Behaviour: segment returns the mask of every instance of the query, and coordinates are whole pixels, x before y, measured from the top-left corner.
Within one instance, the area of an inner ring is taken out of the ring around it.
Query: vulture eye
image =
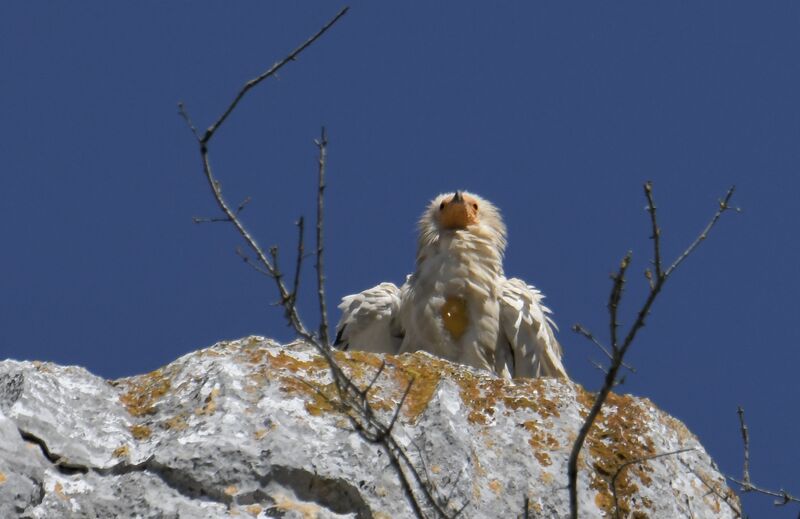
[[[472,205],[474,210],[477,211],[478,209],[478,205],[477,203],[473,203]]]
[[[440,210],[443,210],[445,206],[445,202],[444,201],[442,202],[441,203],[439,207]]]

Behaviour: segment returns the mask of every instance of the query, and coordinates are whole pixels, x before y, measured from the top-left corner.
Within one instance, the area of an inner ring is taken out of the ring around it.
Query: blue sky
[[[475,2],[361,2],[325,37],[273,80],[252,92],[214,139],[211,158],[230,201],[253,197],[243,216],[263,245],[280,245],[288,270],[295,242],[294,220],[301,214],[313,219],[316,173],[314,139],[323,123],[329,130],[327,245],[328,304],[384,280],[401,282],[413,266],[416,220],[429,199],[441,192],[468,188],[499,205],[510,229],[505,271],[541,287],[554,311],[571,376],[589,389],[598,389],[602,375],[590,363],[603,357],[568,328],[578,321],[606,339],[608,275],[628,248],[635,254],[622,315],[627,325],[645,292],[643,272],[651,250],[641,183],[654,180],[666,258],[677,256],[703,226],[730,184],[737,184],[736,203],[745,211],[725,216],[711,237],[667,285],[628,359],[637,369],[621,390],[646,397],[690,426],[725,472],[740,475],[742,451],[735,406],[745,406],[751,433],[751,472],[758,484],[800,492],[798,390],[800,287],[796,246],[800,155],[800,6],[794,3],[508,2],[493,6]],[[0,236],[5,244],[0,260],[0,356],[78,364],[109,378],[145,372],[214,341],[258,334],[289,340],[272,285],[245,266],[234,254],[239,238],[223,224],[193,225],[192,216],[215,215],[194,142],[175,109],[182,99],[199,127],[211,123],[243,83],[279,59],[317,29],[342,6],[331,2],[172,2],[118,3],[6,2],[0,8],[0,155],[3,159]],[[798,508],[775,510],[765,496],[744,499],[753,517],[795,517]],[[316,310],[309,260],[301,310],[312,327]]]

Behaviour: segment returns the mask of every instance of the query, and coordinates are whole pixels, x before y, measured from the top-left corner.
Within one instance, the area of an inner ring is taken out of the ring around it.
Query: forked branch
[[[777,498],[774,502],[775,506],[783,506],[792,503],[800,503],[800,498],[796,497],[784,490],[775,491],[762,488],[752,483],[749,471],[750,457],[750,453],[749,430],[744,419],[744,411],[741,406],[737,409],[740,425],[740,429],[743,441],[744,458],[743,465],[743,475],[741,480],[728,476],[726,478],[739,485],[741,493],[746,493],[753,492]]]
[[[289,290],[279,267],[277,246],[265,251],[241,221],[240,214],[249,199],[233,210],[223,195],[221,185],[213,173],[209,158],[210,141],[247,93],[254,87],[273,75],[317,40],[348,12],[345,7],[316,33],[265,72],[246,82],[216,121],[201,136],[183,104],[179,104],[179,112],[198,143],[204,174],[216,202],[223,215],[219,217],[195,219],[196,222],[230,222],[256,257],[252,261],[243,250],[237,249],[237,254],[252,268],[273,280],[279,293],[279,303],[283,308],[286,319],[299,337],[316,348],[328,364],[337,393],[337,400],[331,402],[348,417],[363,439],[380,445],[389,456],[417,517],[426,517],[429,511],[439,517],[448,517],[433,484],[421,477],[415,465],[392,434],[405,400],[413,386],[410,382],[388,423],[380,419],[369,402],[368,394],[380,374],[382,368],[366,388],[359,388],[336,362],[329,341],[329,327],[325,298],[323,258],[323,208],[328,139],[324,126],[319,139],[315,141],[318,150],[318,179],[316,233],[316,252],[317,292],[319,301],[320,325],[316,334],[309,331],[303,323],[296,306],[304,251],[304,218],[298,220],[298,243],[293,282]],[[424,498],[424,507],[417,494]]]
[[[618,372],[624,364],[624,357],[640,330],[644,325],[651,308],[667,280],[680,264],[705,240],[724,212],[731,209],[730,202],[736,186],[731,187],[719,203],[719,207],[709,222],[700,234],[678,258],[667,268],[663,269],[661,249],[661,232],[657,218],[657,211],[651,182],[645,182],[644,189],[651,225],[651,238],[653,242],[653,271],[648,270],[646,274],[649,281],[649,293],[636,315],[636,319],[630,327],[620,343],[619,335],[618,311],[626,280],[625,275],[631,261],[630,251],[624,256],[616,273],[611,276],[613,282],[608,301],[611,350],[611,363],[606,373],[603,385],[597,395],[591,408],[580,429],[571,451],[568,464],[568,486],[570,502],[570,518],[577,519],[578,514],[577,485],[577,466],[580,453],[587,437],[609,394],[618,381]],[[594,336],[589,333],[583,333],[584,327],[577,325],[572,328],[591,340]]]
[[[305,327],[298,313],[293,295],[287,288],[277,267],[267,256],[261,247],[239,218],[239,214],[244,206],[242,203],[234,212],[223,195],[221,185],[214,175],[209,158],[209,142],[244,97],[252,88],[275,74],[288,63],[295,60],[297,56],[316,41],[347,13],[349,8],[345,7],[340,11],[318,31],[299,46],[289,53],[286,57],[258,76],[246,82],[238,92],[228,106],[215,122],[201,136],[195,126],[184,105],[179,102],[179,111],[198,142],[204,173],[216,202],[225,216],[209,221],[227,221],[233,225],[255,255],[259,264],[259,269],[267,273],[276,283],[281,303],[284,307],[287,320],[298,336],[309,342],[316,342],[313,336]],[[327,340],[323,344],[328,347]]]
[[[203,144],[208,143],[215,133],[230,115],[248,91],[263,81],[275,74],[288,63],[295,60],[297,56],[310,46],[343,17],[348,11],[350,7],[344,7],[316,33],[291,52],[282,60],[276,63],[269,69],[258,76],[246,82],[223,113],[219,117],[206,131],[202,138],[197,139]],[[193,132],[197,136],[197,132],[191,124],[189,119],[187,119]]]
[[[616,519],[621,519],[620,510],[618,499],[617,486],[617,479],[626,471],[629,466],[661,458],[680,454],[696,450],[695,448],[686,448],[673,451],[661,453],[631,460],[620,464],[612,477],[610,485],[611,486],[614,503]]]

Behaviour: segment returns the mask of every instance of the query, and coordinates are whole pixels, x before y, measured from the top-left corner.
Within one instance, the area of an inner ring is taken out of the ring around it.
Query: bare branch
[[[611,278],[614,282],[607,307],[608,307],[610,318],[610,326],[611,348],[615,352],[619,349],[617,333],[619,327],[618,316],[618,308],[624,288],[625,280],[625,273],[630,265],[632,252],[628,251],[621,261],[619,269],[616,275],[612,274]]]
[[[664,274],[664,277],[668,277],[697,247],[701,242],[705,240],[723,213],[732,209],[737,212],[741,212],[741,208],[730,206],[730,202],[735,190],[735,184],[728,189],[724,198],[719,201],[719,208],[711,220],[695,240],[670,266]]]
[[[693,513],[689,496],[685,496],[685,500],[687,508],[689,515],[689,519],[695,519],[694,513]]]
[[[322,342],[327,345],[329,344],[329,329],[326,304],[325,291],[325,281],[323,265],[323,198],[325,186],[325,174],[327,154],[327,135],[324,125],[321,130],[321,136],[315,143],[319,150],[318,167],[317,225],[316,232],[316,263],[318,296],[320,312],[320,318],[319,335]]]
[[[394,414],[386,430],[387,434],[391,432],[396,422],[399,415],[400,411],[403,406],[406,399],[412,387],[414,380],[415,379],[411,378],[408,384],[400,401],[396,407]]]
[[[231,222],[231,219],[226,216],[222,217],[192,217],[193,223],[198,224],[205,223]],[[242,211],[251,200],[249,196],[244,199],[236,209],[235,214],[237,215],[242,212]]]
[[[749,471],[749,431],[744,419],[744,410],[740,405],[737,409],[743,441],[744,458],[743,465],[743,486],[747,488],[751,486],[751,483]]]
[[[583,336],[597,346],[608,358],[608,359],[613,361],[613,356],[601,342],[587,329],[579,323],[575,323],[571,328],[573,331]],[[622,365],[632,373],[636,372],[635,368],[623,362]],[[603,367],[602,371],[605,373],[606,371]]]
[[[661,231],[657,223],[656,208],[653,196],[652,183],[651,181],[647,181],[644,185],[644,190],[648,205],[647,206],[647,211],[649,212],[651,221],[652,231],[651,239],[653,240],[653,246],[654,250],[653,255],[653,265],[655,269],[655,274],[656,278],[660,278],[662,275],[662,267],[660,247],[660,239]]]
[[[259,273],[266,276],[271,278],[273,276],[269,272],[265,270],[255,263],[251,261],[249,257],[245,254],[241,247],[236,247],[236,253],[243,261],[245,263]]]
[[[193,216],[192,219],[193,223],[197,224],[204,223],[230,222],[231,220],[226,217],[203,217]]]
[[[301,215],[296,222],[298,229],[298,240],[296,264],[295,272],[293,282],[293,287],[290,295],[293,304],[296,303],[301,272],[302,262],[304,258],[304,219]]]
[[[221,185],[214,175],[209,158],[209,144],[216,132],[227,119],[249,90],[275,73],[313,43],[342,17],[349,9],[344,8],[315,34],[275,65],[243,86],[226,109],[201,137],[183,105],[179,103],[179,112],[198,142],[204,174],[217,204],[224,215],[207,221],[219,221],[231,223],[255,256],[253,261],[239,248],[237,253],[246,263],[259,272],[273,279],[277,288],[287,321],[301,339],[315,347],[328,364],[338,397],[337,402],[318,390],[337,409],[344,413],[364,440],[377,443],[385,450],[397,472],[416,517],[427,517],[426,510],[432,510],[437,517],[447,517],[433,484],[420,476],[414,464],[392,434],[393,429],[411,388],[409,384],[389,423],[385,423],[377,416],[368,399],[367,395],[383,368],[379,369],[371,383],[362,391],[337,363],[329,344],[323,269],[323,202],[325,183],[324,178],[327,156],[327,136],[324,128],[316,144],[319,150],[319,168],[316,257],[318,290],[321,318],[319,334],[313,334],[306,328],[297,311],[296,301],[304,252],[304,219],[298,221],[298,250],[291,292],[286,286],[278,262],[279,256],[277,246],[266,251],[259,245],[244,225],[239,216],[249,199],[233,210],[222,194]],[[416,491],[409,474],[416,483]],[[420,498],[424,498],[425,510]]]
[[[236,215],[240,214],[247,205],[251,202],[252,198],[248,195],[239,205],[236,210]]]
[[[685,448],[683,449],[661,453],[631,460],[621,464],[617,469],[612,478],[611,483],[612,494],[614,499],[615,515],[616,519],[620,519],[620,511],[619,507],[616,482],[618,478],[629,466],[656,459],[697,450],[694,448]]]
[[[282,280],[280,274],[267,257],[263,250],[238,217],[238,213],[245,206],[241,203],[237,211],[233,211],[223,196],[220,184],[215,177],[210,163],[208,146],[211,139],[248,91],[261,82],[274,74],[287,63],[292,61],[346,14],[349,8],[345,7],[316,33],[294,50],[285,58],[257,77],[247,82],[238,93],[225,111],[206,131],[202,138],[198,138],[198,142],[204,171],[207,180],[218,206],[225,215],[224,219],[233,224],[236,229],[256,256],[261,266],[275,281],[282,304],[291,302],[290,294]],[[298,335],[309,342],[314,343],[314,337],[305,328],[294,304],[285,304],[285,316]],[[179,106],[179,112],[186,122],[193,134],[197,138],[198,134],[182,102]],[[330,348],[326,340],[324,347]]]
[[[274,75],[285,65],[290,62],[295,60],[297,56],[317,40],[340,19],[348,12],[349,7],[345,7],[335,16],[323,26],[320,30],[291,52],[282,60],[276,63],[269,69],[258,76],[246,82],[234,98],[228,107],[222,114],[206,131],[204,135],[199,141],[203,144],[207,144],[219,128],[225,121],[248,91],[266,79]]]
[[[598,362],[591,360],[590,359],[590,363],[597,369],[603,373],[606,374],[608,373],[608,370]]]
[[[178,102],[178,111],[179,115],[183,118],[190,130],[199,142],[201,138],[196,128],[186,110],[183,102]]]
[[[754,492],[778,498],[774,503],[775,506],[783,506],[793,502],[800,503],[800,498],[794,496],[782,489],[778,491],[774,491],[762,488],[752,483],[749,472],[749,431],[744,419],[744,411],[740,405],[737,410],[740,423],[740,430],[742,435],[744,452],[743,473],[742,481],[730,476],[725,477],[740,486],[741,492],[745,493]]]
[[[578,513],[577,486],[577,465],[580,452],[586,439],[610,392],[617,382],[618,371],[622,367],[625,355],[636,337],[637,333],[644,325],[651,308],[666,281],[675,270],[696,248],[708,235],[723,213],[730,208],[729,203],[734,191],[734,187],[730,188],[722,201],[720,201],[719,208],[705,228],[690,246],[670,266],[665,272],[661,269],[660,232],[651,181],[644,184],[644,191],[648,204],[647,209],[650,215],[654,253],[653,263],[655,270],[655,274],[651,272],[648,278],[650,289],[647,297],[639,310],[635,321],[630,327],[621,345],[618,341],[618,307],[622,297],[625,280],[625,274],[630,264],[631,256],[630,250],[622,260],[617,274],[612,276],[613,283],[608,304],[610,319],[610,326],[612,361],[604,379],[604,383],[597,395],[593,404],[580,429],[571,451],[568,463],[568,486],[570,498],[570,518],[577,519]]]
[[[365,398],[369,395],[368,394],[384,370],[386,365],[385,359],[384,361],[382,361],[380,366],[371,380],[367,387],[363,390],[362,394],[363,394]]]
[[[682,460],[680,460],[683,465],[709,489],[709,493],[713,494],[727,504],[737,517],[741,518],[743,515],[742,510],[731,502],[731,496],[721,491],[718,486],[709,482],[691,466]]]

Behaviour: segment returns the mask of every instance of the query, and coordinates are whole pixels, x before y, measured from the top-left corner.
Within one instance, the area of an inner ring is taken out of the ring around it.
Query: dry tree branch
[[[223,217],[191,217],[194,224],[206,223],[229,222],[231,221],[227,216]],[[246,206],[252,200],[250,196],[248,196],[240,203],[235,212],[236,216],[237,215],[242,212],[242,211]]]
[[[639,458],[622,463],[617,469],[611,479],[611,486],[614,504],[615,515],[616,519],[620,519],[620,512],[618,500],[617,487],[616,483],[618,478],[629,466],[647,461],[669,456],[676,455],[697,450],[694,448],[686,448],[657,454]]]
[[[319,333],[320,339],[324,344],[329,344],[329,329],[324,285],[325,280],[323,266],[323,203],[325,184],[325,173],[327,154],[327,135],[324,125],[321,130],[321,136],[315,143],[319,150],[318,167],[317,219],[316,236],[316,260],[317,282],[320,317]]]
[[[266,79],[274,75],[284,66],[288,63],[295,60],[298,55],[311,45],[319,38],[348,12],[349,7],[344,7],[316,33],[294,50],[281,61],[276,63],[269,69],[258,76],[246,82],[237,94],[226,110],[222,114],[206,131],[203,137],[199,139],[201,143],[205,144],[209,142],[217,130],[225,121],[248,91]],[[196,136],[197,131],[190,125]],[[187,118],[187,122],[191,121]]]
[[[737,412],[740,424],[740,428],[743,440],[744,461],[743,462],[743,485],[747,487],[751,487],[751,483],[749,471],[749,430],[744,419],[744,409],[738,405]]]
[[[623,257],[617,272],[611,276],[613,282],[608,304],[610,323],[612,361],[605,376],[603,385],[598,393],[592,406],[580,429],[571,451],[568,463],[568,483],[570,507],[570,518],[577,519],[578,513],[577,490],[577,468],[578,458],[586,439],[610,392],[617,383],[618,372],[623,365],[624,357],[639,331],[643,326],[652,306],[668,278],[683,261],[696,249],[700,242],[704,241],[723,213],[732,208],[729,204],[736,186],[730,187],[725,196],[719,203],[719,208],[701,233],[679,257],[665,270],[662,264],[660,245],[661,232],[657,220],[657,211],[653,195],[652,183],[648,181],[644,185],[644,193],[647,200],[647,210],[650,214],[654,250],[653,257],[654,274],[649,274],[650,288],[648,295],[637,314],[636,318],[620,344],[618,336],[619,324],[617,320],[618,307],[622,297],[625,281],[625,275],[630,264],[632,255],[630,251]]]
[[[300,275],[301,275],[302,262],[304,258],[304,217],[300,216],[297,221],[296,224],[298,228],[298,241],[295,271],[292,290],[290,295],[292,302],[296,302],[299,286]]]
[[[572,331],[581,335],[597,346],[607,357],[609,360],[613,361],[613,356],[603,344],[596,337],[593,333],[580,324],[578,322],[571,327]],[[621,364],[632,373],[636,373],[636,369],[632,366],[624,362]]]
[[[726,475],[725,477],[731,481],[739,485],[742,493],[754,492],[778,498],[774,503],[775,506],[783,506],[793,502],[800,503],[800,498],[794,496],[782,489],[778,491],[767,490],[756,485],[751,482],[749,470],[749,431],[744,419],[744,410],[740,405],[737,410],[743,442],[744,455],[743,470],[743,475],[741,480]]]
[[[282,60],[260,75],[246,82],[220,117],[200,136],[183,104],[179,102],[179,112],[186,122],[198,142],[205,175],[217,203],[229,222],[233,224],[256,256],[263,269],[275,280],[282,302],[287,302],[284,306],[286,319],[301,338],[313,343],[314,339],[313,335],[306,330],[288,291],[279,274],[262,249],[239,219],[237,212],[232,211],[222,194],[221,186],[213,174],[208,154],[208,145],[215,134],[250,89],[272,76],[288,63],[295,60],[297,56],[317,40],[340,19],[347,13],[350,7],[345,7],[318,31],[290,53]]]
[[[413,379],[408,385],[389,423],[384,423],[376,414],[367,397],[381,370],[364,390],[359,388],[337,363],[331,350],[325,299],[323,260],[323,200],[325,184],[324,179],[327,155],[327,135],[323,126],[320,139],[315,141],[319,151],[317,209],[316,264],[321,323],[318,334],[311,333],[303,323],[296,306],[300,275],[304,253],[304,219],[298,219],[298,244],[294,278],[291,291],[287,287],[278,263],[278,248],[273,246],[266,253],[244,225],[239,216],[248,199],[233,210],[223,195],[221,185],[214,175],[209,158],[209,142],[249,90],[271,76],[312,44],[346,14],[349,8],[345,7],[316,33],[265,72],[245,83],[222,114],[201,136],[182,103],[178,104],[179,112],[198,143],[204,174],[217,204],[224,216],[196,221],[230,222],[256,257],[253,261],[239,248],[236,253],[250,266],[260,273],[273,279],[279,294],[278,304],[283,307],[286,320],[300,338],[315,347],[328,364],[338,396],[336,403],[326,396],[333,406],[347,416],[363,439],[381,446],[389,457],[398,474],[402,486],[417,517],[428,517],[416,495],[421,492],[427,508],[439,517],[448,517],[440,501],[434,485],[428,480],[423,481],[414,464],[392,434],[401,409],[412,387]],[[418,490],[414,489],[407,472],[411,474]]]
[[[421,491],[426,503],[433,510],[435,517],[454,518],[466,507],[468,502],[457,512],[456,516],[449,516],[442,504],[436,488],[426,477],[424,480],[403,447],[399,444],[392,433],[396,421],[399,416],[399,412],[412,387],[413,379],[407,385],[400,403],[396,407],[390,424],[386,425],[376,417],[373,409],[366,396],[385,367],[381,366],[366,389],[360,390],[346,377],[348,388],[363,396],[360,402],[363,407],[358,407],[354,399],[340,398],[338,402],[334,402],[326,395],[320,393],[331,405],[340,410],[349,420],[355,431],[366,441],[381,445],[389,457],[391,464],[399,476],[402,488],[408,498],[415,516],[422,518],[428,517],[418,499],[412,485],[412,480]],[[406,472],[410,472],[410,478]]]
[[[251,261],[249,257],[245,254],[241,247],[236,247],[236,253],[241,259],[242,257],[243,262],[252,268],[257,272],[268,277],[273,277],[270,273],[262,268],[257,264]]]
[[[719,487],[711,482],[709,482],[691,466],[683,460],[680,460],[683,465],[709,489],[709,493],[714,495],[727,504],[737,517],[741,518],[743,517],[743,513],[741,509],[731,502],[731,498],[730,495],[720,491]]]

